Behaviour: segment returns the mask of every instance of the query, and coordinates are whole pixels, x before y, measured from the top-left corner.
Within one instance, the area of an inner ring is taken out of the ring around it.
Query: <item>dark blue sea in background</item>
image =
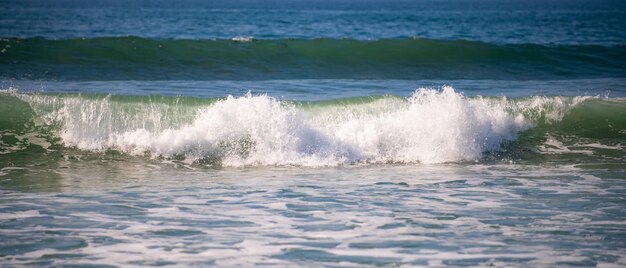
[[[336,0],[214,1],[185,0],[35,1],[0,0],[0,266],[300,266],[359,267],[370,266],[623,267],[626,259],[626,1],[427,0],[423,1]]]

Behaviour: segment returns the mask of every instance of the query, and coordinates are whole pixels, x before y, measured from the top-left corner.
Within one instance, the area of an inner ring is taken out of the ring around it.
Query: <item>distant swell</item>
[[[0,122],[3,135],[27,131],[18,129],[31,124],[33,130],[42,125],[65,146],[93,152],[117,151],[132,155],[220,166],[294,165],[299,166],[331,166],[360,163],[434,163],[479,161],[489,154],[503,150],[509,144],[527,149],[540,145],[550,135],[596,139],[608,138],[619,143],[625,139],[624,102],[594,99],[587,97],[535,97],[520,99],[467,97],[446,86],[443,90],[417,89],[410,98],[387,96],[358,98],[319,102],[285,102],[263,95],[209,99],[91,95],[55,95],[3,93],[0,101],[13,105],[4,112],[10,115]],[[5,144],[3,150],[7,153],[20,144]],[[25,137],[41,137],[41,129],[37,135],[21,135]]]
[[[108,38],[50,40],[40,38],[0,40],[0,73],[3,79],[96,80],[256,80],[279,79],[486,79],[532,80],[573,78],[623,77],[626,72],[626,46],[506,44],[492,44],[473,41],[413,39],[356,40],[346,39],[311,39],[255,40],[251,38],[232,40],[192,40],[148,39],[136,37],[112,37]]]

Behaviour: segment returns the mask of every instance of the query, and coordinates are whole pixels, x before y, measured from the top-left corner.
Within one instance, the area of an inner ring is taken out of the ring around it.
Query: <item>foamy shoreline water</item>
[[[65,170],[59,170],[55,185],[41,187],[55,191],[34,193],[8,190],[19,186],[20,182],[4,183],[1,196],[0,236],[4,242],[2,262],[23,265],[105,264],[110,265],[262,265],[299,266],[315,265],[348,267],[387,265],[419,266],[506,265],[518,266],[623,265],[623,207],[618,205],[626,187],[624,180],[602,172],[565,166],[483,165],[437,165],[346,168],[269,168],[210,170],[193,170],[151,166],[134,162],[83,163],[70,159]],[[15,178],[19,171],[11,171],[9,177]]]

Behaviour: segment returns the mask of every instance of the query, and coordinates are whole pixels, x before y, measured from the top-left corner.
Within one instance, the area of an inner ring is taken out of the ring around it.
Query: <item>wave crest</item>
[[[515,140],[519,133],[530,128],[540,120],[557,120],[584,98],[533,97],[522,101],[503,98],[468,98],[448,86],[440,90],[422,88],[417,90],[408,98],[385,97],[359,102],[335,102],[323,105],[286,102],[264,95],[231,96],[214,102],[195,105],[155,102],[127,102],[114,100],[110,97],[91,98],[78,95],[64,95],[16,94],[26,101],[46,124],[58,126],[58,134],[64,144],[86,150],[95,151],[116,150],[131,154],[224,166],[276,165],[327,166],[360,163],[432,163],[478,161],[485,152],[498,150],[503,143]]]

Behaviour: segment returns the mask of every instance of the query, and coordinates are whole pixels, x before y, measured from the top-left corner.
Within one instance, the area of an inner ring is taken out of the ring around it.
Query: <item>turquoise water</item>
[[[285,1],[112,1],[90,2],[66,1],[2,1],[0,10],[0,266],[310,266],[351,267],[378,266],[483,266],[512,267],[626,266],[626,33],[626,6],[620,1]]]
[[[432,79],[515,80],[535,80],[589,78],[620,78],[626,71],[626,46],[511,44],[492,44],[475,41],[455,40],[403,39],[361,40],[331,39],[292,39],[247,41],[219,40],[174,40],[147,39],[135,37],[49,40],[43,39],[7,39],[0,42],[0,47],[5,46],[0,69],[6,78],[61,80],[252,80],[285,79],[393,79],[416,80]]]

